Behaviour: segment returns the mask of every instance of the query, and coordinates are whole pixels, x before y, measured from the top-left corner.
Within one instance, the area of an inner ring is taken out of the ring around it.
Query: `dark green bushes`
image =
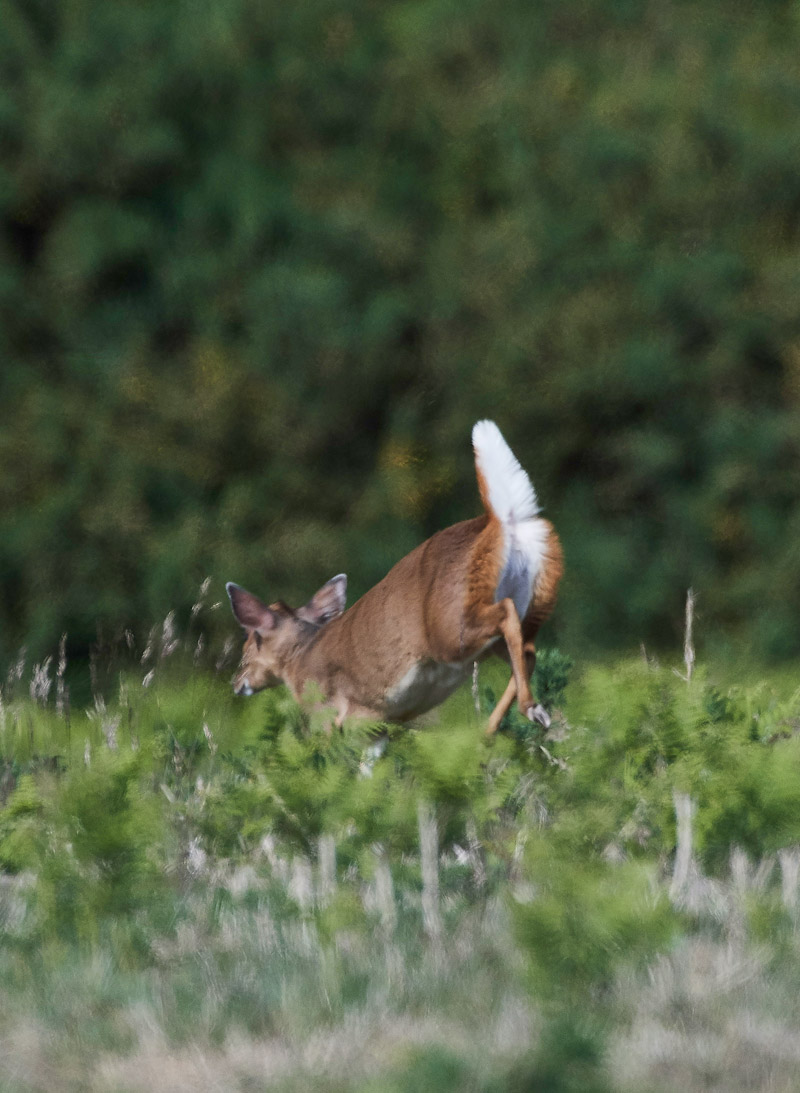
[[[789,658],[800,648],[798,588],[798,226],[800,35],[792,3],[746,4],[741,18],[683,1],[658,9],[602,1],[571,8],[485,0],[454,10],[449,0],[373,5],[314,0],[289,13],[253,0],[186,6],[2,0],[0,15],[0,543],[0,658],[7,662],[27,640],[38,659],[66,629],[75,655],[127,627],[143,631],[170,606],[188,616],[195,587],[208,573],[298,603],[332,573],[347,569],[356,595],[427,534],[478,509],[468,437],[474,419],[496,417],[566,541],[568,576],[557,620],[561,647],[668,647],[676,639],[685,587],[699,588],[708,644],[752,644],[761,654]]]

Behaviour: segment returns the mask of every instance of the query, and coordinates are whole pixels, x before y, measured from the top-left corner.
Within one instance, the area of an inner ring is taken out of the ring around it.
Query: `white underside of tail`
[[[534,489],[527,474],[519,463],[494,422],[483,420],[475,424],[472,435],[477,467],[485,481],[491,509],[504,527],[504,555],[495,596],[496,602],[510,596],[521,619],[525,616],[531,600],[536,579],[541,568],[549,532],[548,524],[538,518],[539,508]]]

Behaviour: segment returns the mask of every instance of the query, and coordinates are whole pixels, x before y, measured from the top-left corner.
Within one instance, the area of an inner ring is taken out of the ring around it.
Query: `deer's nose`
[[[254,692],[246,677],[237,683],[234,683],[234,693],[238,696],[251,696]]]

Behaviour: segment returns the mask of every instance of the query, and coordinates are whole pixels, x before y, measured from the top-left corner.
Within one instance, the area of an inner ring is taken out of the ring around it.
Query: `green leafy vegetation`
[[[543,650],[537,671],[540,694],[561,696],[548,734],[514,716],[490,742],[468,687],[414,728],[355,724],[330,734],[323,715],[305,716],[280,689],[243,701],[197,655],[194,636],[179,640],[169,622],[160,650],[120,664],[117,686],[81,711],[44,686],[45,668],[34,669],[35,697],[15,675],[3,687],[0,723],[0,1039],[13,1046],[0,1055],[0,1084],[11,1090],[59,1088],[135,1089],[174,1087],[342,1091],[595,1090],[746,1089],[794,1073],[781,1038],[795,1036],[800,864],[800,760],[796,732],[800,695],[779,678],[731,684],[700,669],[690,678],[645,658],[576,672],[556,649]],[[483,665],[477,694],[501,690],[504,666]],[[749,1046],[728,1042],[746,1026]]]

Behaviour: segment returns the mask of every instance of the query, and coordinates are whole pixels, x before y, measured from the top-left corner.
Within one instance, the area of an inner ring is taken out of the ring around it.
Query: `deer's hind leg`
[[[513,672],[506,689],[491,714],[487,728],[487,736],[495,733],[517,694],[517,684]],[[524,642],[523,648],[526,678],[530,679],[535,668],[536,658],[536,651],[534,641]],[[538,703],[533,707],[532,714],[525,711],[530,720],[536,720],[546,728],[550,726],[550,718],[543,706]]]
[[[531,720],[538,720],[537,707],[533,700],[525,664],[525,657],[520,619],[512,599],[508,597],[495,603],[476,605],[470,613],[465,638],[478,649],[495,636],[503,636],[513,675],[512,680],[514,691],[510,692],[509,704],[516,692],[519,706],[524,715]],[[508,688],[501,703],[509,693]]]

